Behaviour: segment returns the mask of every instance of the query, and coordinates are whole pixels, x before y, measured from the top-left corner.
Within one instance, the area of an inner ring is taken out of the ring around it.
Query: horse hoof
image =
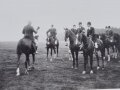
[[[17,73],[16,76],[20,76],[20,73]]]
[[[93,74],[93,70],[92,71],[91,69],[90,74]]]
[[[19,76],[20,74],[20,69],[18,68],[17,67],[16,74],[17,72],[16,76]]]
[[[98,66],[97,69],[98,70],[101,68]]]
[[[82,74],[86,74],[86,71],[83,71]]]

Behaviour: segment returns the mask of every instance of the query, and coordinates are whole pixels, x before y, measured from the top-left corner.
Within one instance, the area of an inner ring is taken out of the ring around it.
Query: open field
[[[105,69],[103,70],[101,70],[101,69],[97,71],[96,66],[96,58],[94,58],[94,74],[89,75],[89,70],[87,66],[87,68],[88,70],[86,75],[82,75],[83,65],[83,59],[82,55],[79,54],[79,69],[76,70],[71,68],[72,64],[72,61],[69,61],[68,58],[68,53],[67,49],[64,45],[64,43],[60,44],[60,46],[59,57],[58,57],[51,62],[46,60],[46,53],[45,44],[41,43],[40,42],[39,49],[39,54],[36,55],[36,60],[35,69],[34,71],[30,71],[30,74],[29,75],[25,75],[24,72],[24,62],[25,57],[23,54],[21,58],[21,63],[20,65],[21,69],[21,76],[18,77],[14,74],[16,74],[16,66],[17,56],[15,51],[16,47],[16,43],[14,42],[1,42],[0,45],[0,90],[75,90],[92,89],[96,89],[100,88],[100,89],[116,88],[120,88],[120,64],[119,59],[113,59],[109,62],[106,61]]]

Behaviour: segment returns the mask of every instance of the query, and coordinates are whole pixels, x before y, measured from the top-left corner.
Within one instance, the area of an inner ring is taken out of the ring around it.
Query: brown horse
[[[17,52],[18,61],[17,62],[17,68],[16,72],[17,74],[15,75],[19,76],[20,75],[20,71],[19,67],[20,63],[20,58],[22,54],[25,54],[26,58],[25,63],[25,69],[26,67],[25,73],[28,74],[28,70],[29,70],[28,66],[30,66],[30,62],[29,58],[30,54],[32,54],[33,60],[33,66],[35,62],[35,53],[36,49],[35,51],[35,45],[31,39],[27,38],[24,38],[22,39],[18,42],[16,53]]]
[[[54,54],[55,54],[54,58],[56,58],[56,52],[57,50],[57,55],[58,57],[59,47],[59,40],[57,39],[58,40],[54,39],[51,35],[51,37],[48,37],[46,41],[47,41],[46,45],[47,51],[47,59],[48,61],[49,49],[51,50],[51,57],[50,61],[52,61],[53,57],[53,55],[52,51],[54,50]]]
[[[69,39],[69,43],[70,43],[69,47],[72,55],[73,65],[73,67],[71,67],[77,69],[78,67],[78,55],[80,47],[79,47],[81,44],[79,41],[78,37],[70,30],[68,28],[64,28],[65,32],[65,41],[66,43],[67,39]]]
[[[86,74],[86,67],[88,63],[88,57],[90,57],[90,74],[93,74],[93,56],[94,48],[94,44],[92,40],[90,40],[92,39],[86,36],[85,35],[84,33],[86,32],[82,32],[79,36],[80,41],[83,45],[82,44],[83,48],[82,46],[84,60],[84,72],[83,70],[82,74]]]

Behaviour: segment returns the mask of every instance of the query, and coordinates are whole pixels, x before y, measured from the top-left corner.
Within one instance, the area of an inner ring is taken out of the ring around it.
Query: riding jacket
[[[77,30],[73,28],[70,30],[76,35],[77,34]]]
[[[89,35],[94,36],[95,32],[95,31],[94,27],[90,27],[87,31],[87,35],[89,38]]]
[[[31,25],[27,25],[23,28],[23,32],[21,32],[25,35],[23,36],[26,37],[34,41],[34,38],[33,33],[37,34],[35,33],[37,33]]]
[[[49,38],[50,37],[53,36],[51,37],[56,38],[57,33],[55,28],[52,28],[50,29],[46,32],[47,36],[49,32],[50,34]]]
[[[107,38],[108,37],[112,37],[113,35],[113,31],[111,30],[107,30],[106,33]]]
[[[86,29],[83,27],[79,27],[77,30],[78,35],[79,34],[84,30]]]
[[[94,40],[95,42],[94,34],[95,36],[95,31],[94,27],[90,27],[87,31],[87,37],[91,37],[93,42]]]

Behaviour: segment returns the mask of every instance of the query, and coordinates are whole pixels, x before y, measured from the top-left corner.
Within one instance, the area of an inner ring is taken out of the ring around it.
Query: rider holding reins
[[[30,20],[26,26],[24,26],[22,33],[24,34],[24,38],[26,38],[31,39],[33,43],[32,43],[35,50],[36,52],[36,44],[34,34],[33,36],[34,33],[37,34],[40,27],[38,27],[35,31],[34,29],[32,25],[31,26],[32,22],[31,24]]]
[[[94,26],[93,28],[90,21],[89,23],[88,21],[87,26],[88,26],[87,33],[87,37],[88,37],[94,42],[95,42],[94,38],[95,32]]]
[[[51,25],[51,28],[46,32],[47,36],[47,39],[51,37],[53,37],[56,42],[57,38],[57,36],[56,38],[57,32],[55,27],[54,29],[54,25]]]

